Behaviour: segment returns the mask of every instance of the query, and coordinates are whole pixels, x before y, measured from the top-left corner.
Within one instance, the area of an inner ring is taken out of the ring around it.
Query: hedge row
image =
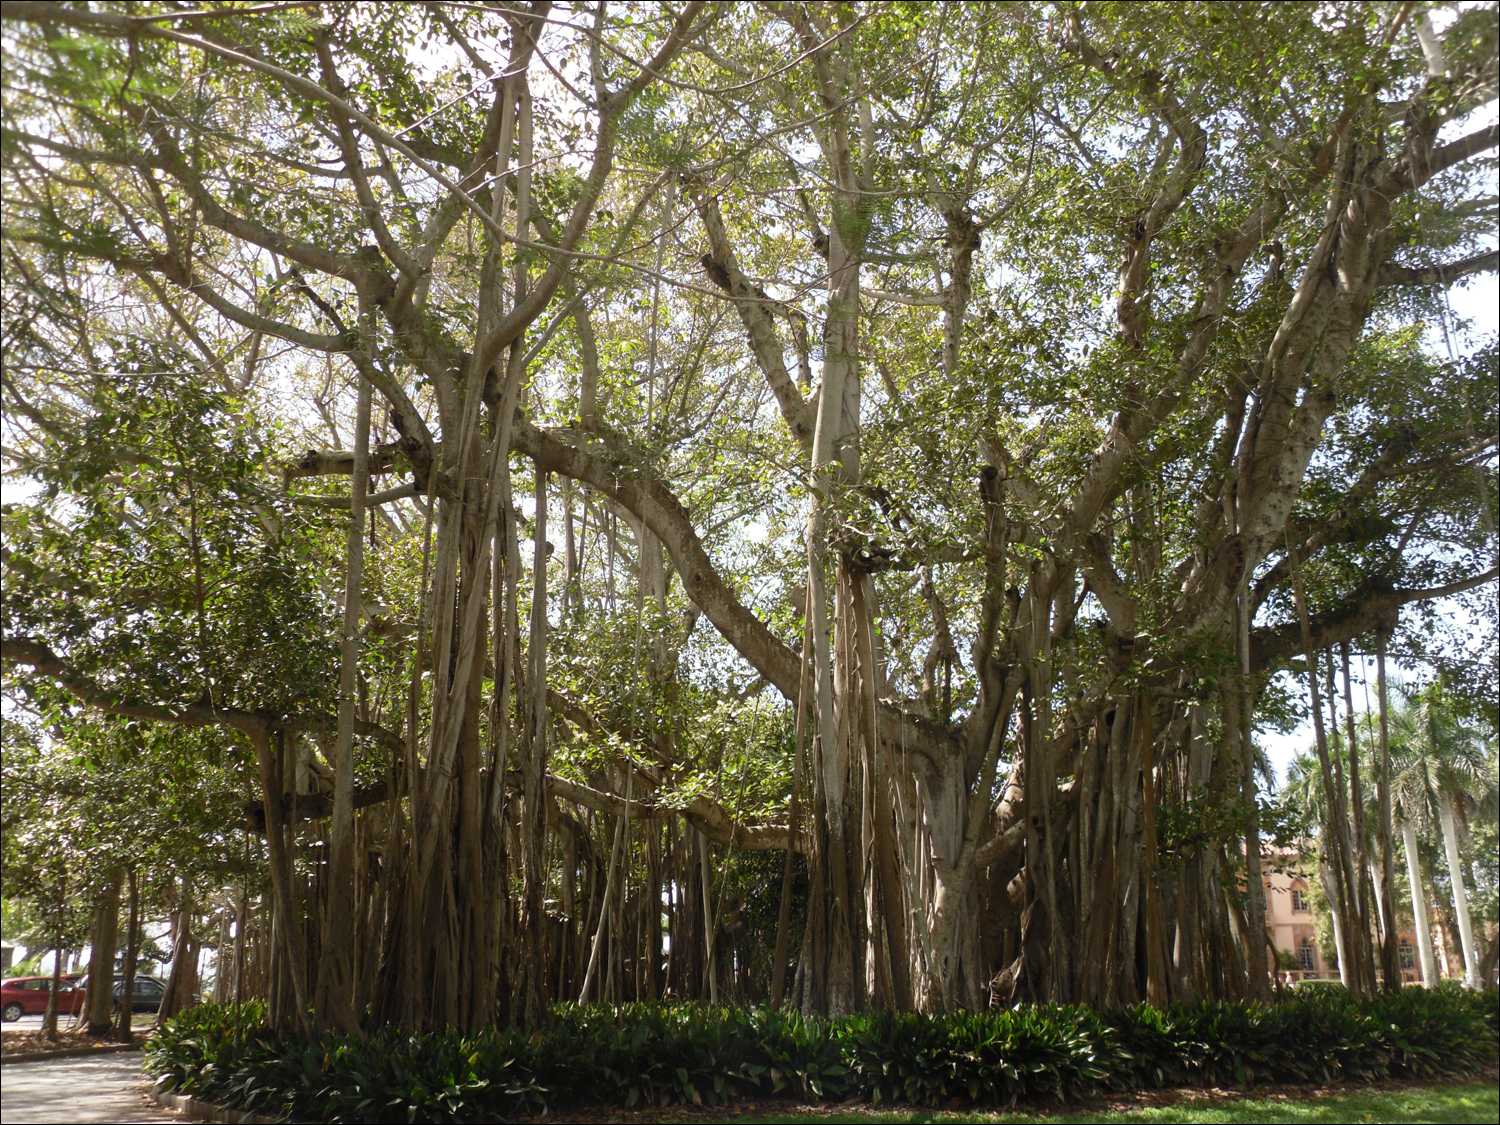
[[[827,1020],[755,1010],[691,1006],[560,1007],[551,1026],[533,1034],[501,1029],[416,1035],[387,1029],[363,1037],[265,1028],[263,1007],[202,1005],[175,1018],[147,1045],[147,1065],[163,1090],[187,1093],[225,1106],[302,1121],[462,1122],[536,1113],[547,1107],[593,1104],[715,1104],[739,1097],[781,1094],[805,1099],[850,1098],[932,1105],[957,1097],[991,1105],[1038,1097],[1084,1097],[1106,1090],[1182,1085],[1422,1077],[1469,1072],[1491,1063],[1497,1050],[1497,994],[1413,989],[1365,1000],[1327,993],[1263,1006],[1221,1003],[1097,1012],[1082,1008],[1030,1007],[935,1017],[884,1012]]]

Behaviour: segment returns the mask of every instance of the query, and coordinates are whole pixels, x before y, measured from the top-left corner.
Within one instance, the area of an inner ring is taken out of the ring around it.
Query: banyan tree
[[[1267,995],[1255,725],[1282,700],[1279,672],[1310,688],[1329,796],[1378,788],[1381,827],[1327,842],[1364,989],[1396,955],[1375,921],[1392,883],[1388,775],[1338,778],[1340,650],[1421,652],[1481,678],[1493,657],[1496,346],[1453,318],[1448,291],[1494,269],[1495,8],[1414,4],[535,3],[209,5],[15,2],[4,6],[5,471],[31,482],[5,510],[6,689],[60,710],[219,730],[253,786],[242,829],[269,866],[258,930],[273,1015],[342,1028],[536,1023],[560,999],[766,999],[828,1014],[879,1006],[942,1010],[1026,1000],[1108,1004]],[[1468,640],[1408,630],[1424,607],[1462,605]]]

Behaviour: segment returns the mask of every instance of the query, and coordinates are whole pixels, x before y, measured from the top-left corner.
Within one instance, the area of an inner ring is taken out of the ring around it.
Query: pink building
[[[1304,852],[1267,848],[1263,862],[1268,869],[1272,864],[1285,870],[1273,870],[1263,876],[1266,899],[1266,928],[1277,954],[1289,954],[1296,959],[1298,968],[1290,970],[1277,967],[1278,978],[1284,979],[1289,971],[1293,980],[1339,980],[1339,970],[1326,960],[1318,944],[1317,931],[1321,916],[1313,907],[1309,879],[1315,877],[1315,860],[1310,858],[1311,848]],[[1414,930],[1407,923],[1398,933],[1398,945],[1403,983],[1421,983],[1421,974]],[[1434,933],[1434,948],[1443,963],[1441,935]]]

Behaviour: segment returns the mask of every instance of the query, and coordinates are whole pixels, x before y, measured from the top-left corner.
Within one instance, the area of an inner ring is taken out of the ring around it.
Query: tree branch
[[[785,365],[783,348],[776,332],[773,310],[785,312],[785,305],[773,300],[758,286],[751,283],[742,272],[727,236],[717,198],[707,192],[697,191],[693,198],[708,239],[709,253],[702,256],[701,263],[710,280],[732,298],[735,309],[748,335],[752,350],[793,435],[805,449],[810,450],[816,418],[795,385]]]
[[[579,480],[642,520],[666,547],[683,582],[687,596],[709,618],[721,635],[789,701],[797,701],[801,667],[799,655],[772,633],[733,593],[710,560],[685,509],[665,485],[644,475],[617,455],[608,458],[570,446],[533,424],[518,412],[514,425],[513,449],[531,458],[540,469]],[[911,712],[885,699],[879,702],[881,737],[893,741],[901,750],[932,760],[936,753],[961,755],[961,745],[952,727]]]
[[[174,708],[154,705],[121,703],[112,698],[96,684],[76,673],[71,666],[44,644],[26,637],[7,637],[0,641],[0,660],[27,665],[43,676],[52,680],[82,702],[105,713],[123,717],[195,726],[223,726],[249,733],[265,731],[270,725],[266,719],[251,712],[215,706],[206,699]]]
[[[1377,284],[1381,286],[1415,286],[1448,285],[1461,278],[1482,272],[1492,272],[1500,268],[1500,251],[1494,250],[1449,263],[1440,263],[1422,267],[1406,267],[1393,263],[1387,263],[1382,267]]]
[[[553,795],[605,814],[618,817],[628,816],[632,820],[660,820],[680,811],[692,825],[716,843],[746,851],[786,851],[789,834],[788,826],[771,824],[749,825],[737,823],[721,806],[702,795],[695,797],[689,805],[680,810],[656,801],[627,801],[623,798],[553,774],[548,776],[548,787]],[[793,842],[794,850],[806,853],[805,843],[800,839]]]
[[[1500,568],[1491,568],[1481,574],[1439,587],[1416,589],[1402,589],[1369,585],[1358,591],[1341,605],[1312,619],[1313,649],[1322,649],[1351,640],[1373,630],[1394,630],[1399,622],[1399,610],[1404,605],[1458,594],[1494,581],[1500,574]],[[1283,659],[1301,654],[1304,650],[1299,624],[1295,621],[1253,629],[1251,639],[1252,667],[1261,670]]]

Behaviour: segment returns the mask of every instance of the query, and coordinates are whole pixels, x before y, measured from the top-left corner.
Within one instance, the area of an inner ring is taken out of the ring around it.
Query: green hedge
[[[388,1029],[362,1037],[265,1028],[263,1006],[199,1006],[170,1021],[147,1046],[147,1065],[160,1087],[236,1108],[303,1121],[466,1122],[537,1113],[548,1105],[717,1103],[739,1097],[781,1094],[802,1099],[849,1098],[931,1105],[957,1097],[985,1104],[1160,1086],[1436,1076],[1475,1071],[1495,1058],[1500,1010],[1496,994],[1414,989],[1366,1000],[1323,994],[1265,1005],[1215,1004],[1111,1010],[1030,1007],[937,1017],[880,1012],[827,1021],[758,1010],[683,1006],[561,1007],[547,1029],[531,1034],[499,1029],[414,1035]]]

